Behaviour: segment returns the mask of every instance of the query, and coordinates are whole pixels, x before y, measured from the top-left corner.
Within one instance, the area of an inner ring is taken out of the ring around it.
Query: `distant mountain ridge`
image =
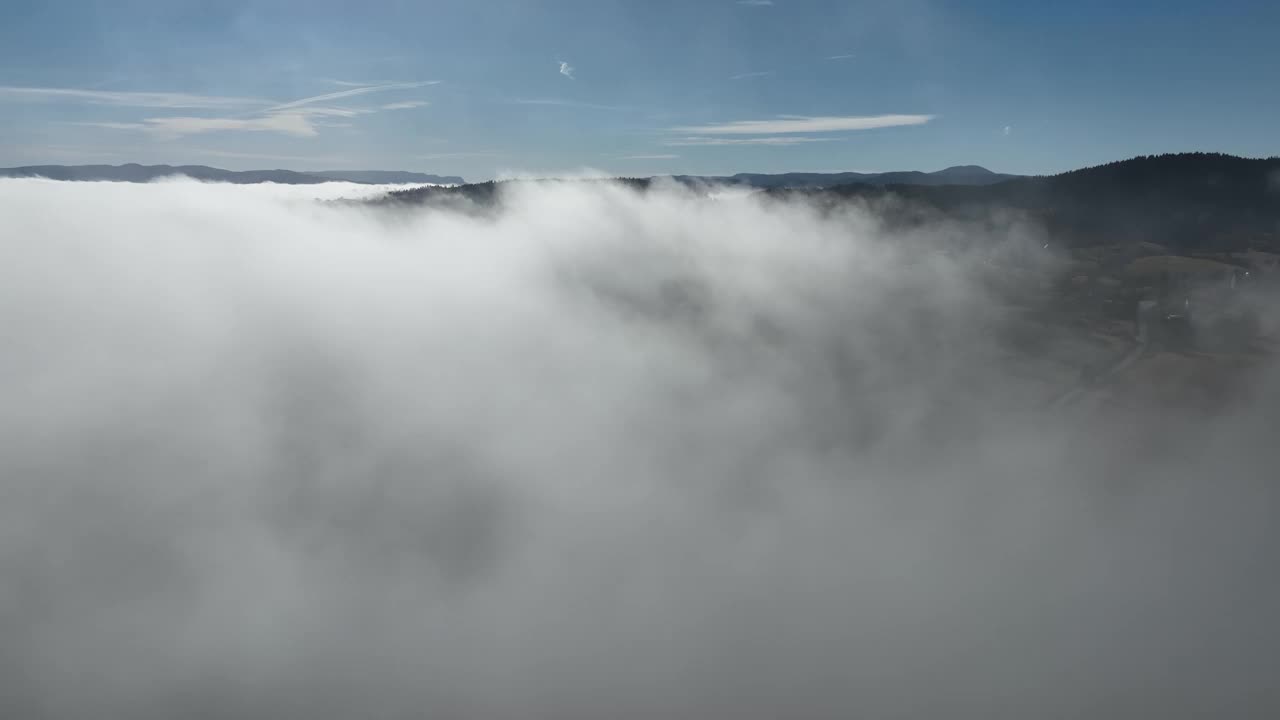
[[[463,185],[467,182],[461,177],[402,171],[372,170],[328,170],[303,172],[282,169],[234,171],[203,165],[144,165],[130,163],[122,165],[43,165],[0,168],[0,177],[38,177],[68,181],[148,182],[165,177],[180,175],[203,181],[248,184],[270,182],[282,184],[316,184],[333,180],[365,184],[432,184]],[[853,184],[882,186],[891,185],[990,185],[1025,176],[996,173],[978,165],[953,166],[936,172],[916,171],[811,173],[797,172],[773,174],[755,173],[740,173],[730,176],[707,176],[677,175],[669,177],[684,183],[702,182],[738,185],[764,189],[775,188],[819,188]]]
[[[465,180],[458,176],[444,176],[404,171],[370,170],[325,170],[306,174],[314,175],[333,180],[372,184],[407,184],[422,183],[445,184],[465,184]]]
[[[697,188],[715,185],[728,185],[774,192],[820,192],[852,187],[879,189],[902,186],[979,188],[998,185],[1008,181],[1029,179],[1030,176],[996,173],[977,165],[952,166],[935,172],[901,171],[878,173],[847,172],[835,173],[810,173],[796,172],[775,174],[741,173],[729,176],[679,175],[636,177],[618,177],[610,180],[638,189],[646,189],[655,181],[671,180],[691,188]],[[517,183],[591,182],[595,180],[566,180],[554,178],[490,181],[447,188],[423,188],[391,191],[385,198],[372,201],[376,204],[393,204],[461,200],[485,204],[493,202],[502,188]]]
[[[0,168],[0,177],[41,177],[55,180],[82,181],[149,182],[160,178],[180,175],[203,181],[239,184],[273,183],[297,185],[341,181],[365,184],[410,184],[421,183],[444,184],[464,184],[466,180],[457,176],[446,176],[400,171],[329,170],[316,172],[301,172],[282,169],[235,171],[200,165],[143,165],[131,163],[123,165],[46,165]]]
[[[1025,176],[994,172],[977,165],[952,166],[933,172],[911,171],[894,171],[878,173],[845,172],[833,173],[812,173],[796,172],[775,174],[741,173],[730,176],[700,176],[678,175],[673,177],[681,182],[698,181],[742,185],[759,188],[806,188],[829,187],[852,184],[883,185],[991,185]]]
[[[1013,212],[1044,232],[1047,240],[1068,246],[1151,242],[1182,251],[1219,251],[1224,248],[1280,250],[1280,158],[1249,158],[1202,152],[1138,157],[1050,176],[1006,176],[974,166],[960,166],[933,173],[791,173],[779,175],[745,174],[723,178],[680,176],[602,180],[519,180],[397,190],[366,202],[378,205],[429,203],[468,209],[492,207],[501,201],[504,188],[519,183],[617,182],[642,193],[663,180],[673,179],[699,192],[715,183],[740,184],[765,183],[758,192],[783,200],[794,197],[830,207],[849,202],[871,204],[890,225],[919,225],[945,218],[984,224]]]

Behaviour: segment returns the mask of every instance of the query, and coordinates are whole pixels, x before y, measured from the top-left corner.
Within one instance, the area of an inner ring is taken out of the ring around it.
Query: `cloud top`
[[[1055,358],[1108,352],[1095,338],[1009,307],[1006,287],[1053,267],[1037,227],[1010,214],[936,223],[925,207],[813,204],[730,188],[576,182],[525,183],[496,188],[496,200],[392,208],[325,202],[347,186],[230,186],[178,180],[145,185],[0,179],[0,496],[0,716],[20,718],[667,718],[990,718],[994,717],[1193,718],[1224,708],[1276,718],[1277,507],[1274,360],[1259,357],[1241,400],[1207,413],[1123,403],[1077,417],[1042,408],[1073,367]]]

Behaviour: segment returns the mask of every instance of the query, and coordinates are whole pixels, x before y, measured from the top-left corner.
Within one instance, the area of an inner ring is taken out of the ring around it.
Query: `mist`
[[[1250,377],[1248,391],[1212,410],[1146,405],[1072,413],[1047,411],[1045,401],[1071,381],[1046,350],[1010,343],[1011,315],[987,264],[993,254],[1020,254],[1035,270],[1044,235],[1014,216],[971,227],[938,222],[908,231],[891,229],[872,205],[825,208],[730,190],[709,193],[662,185],[643,192],[600,181],[512,185],[496,210],[388,208],[322,201],[377,191],[339,184],[298,187],[206,184],[179,180],[144,185],[0,180],[0,715],[18,718],[777,718],[1274,717],[1280,710],[1280,580],[1275,571],[1277,382],[1270,364]]]

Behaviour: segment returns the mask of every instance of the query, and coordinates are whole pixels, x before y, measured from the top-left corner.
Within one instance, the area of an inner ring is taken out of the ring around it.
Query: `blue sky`
[[[484,179],[508,173],[565,173],[591,169],[618,174],[934,169],[971,162],[1009,173],[1053,172],[1139,154],[1210,149],[1253,156],[1280,154],[1280,3],[1224,0],[1219,2],[1030,1],[616,0],[261,1],[119,0],[92,2],[9,0],[0,4],[0,164],[197,163],[238,169],[274,167],[407,169]]]

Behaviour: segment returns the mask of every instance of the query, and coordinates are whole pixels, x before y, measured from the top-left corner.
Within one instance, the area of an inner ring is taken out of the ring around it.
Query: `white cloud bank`
[[[147,185],[0,180],[0,498],[0,715],[17,718],[704,718],[1189,718],[1215,714],[1276,718],[1280,708],[1274,665],[1280,580],[1276,573],[1275,388],[1259,384],[1246,405],[1191,425],[1167,412],[1073,423],[1028,406],[999,331],[1008,316],[959,242],[1040,248],[1034,228],[988,223],[891,232],[868,210],[816,208],[732,192],[630,191],[604,184],[551,184],[514,190],[500,209],[375,209],[307,201],[322,188],[163,183]],[[931,252],[934,231],[949,252]]]

